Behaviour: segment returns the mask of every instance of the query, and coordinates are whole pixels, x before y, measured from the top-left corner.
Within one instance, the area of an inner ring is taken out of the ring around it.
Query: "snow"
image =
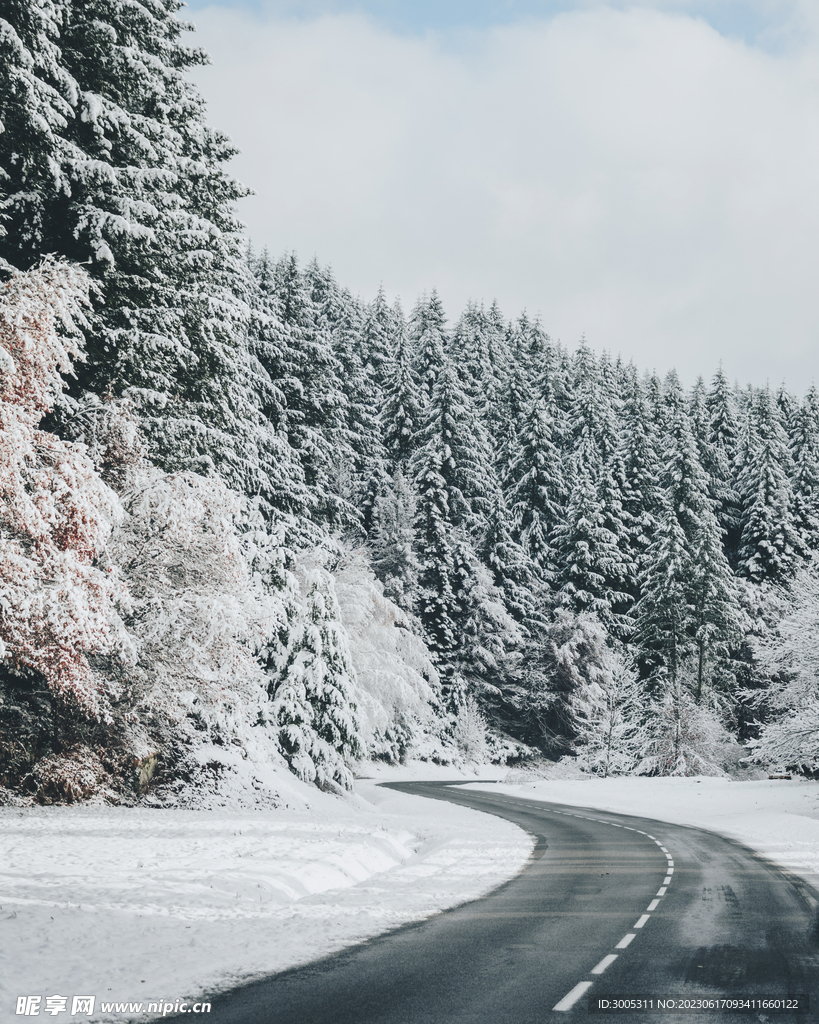
[[[610,778],[537,778],[526,772],[512,772],[500,784],[470,784],[468,788],[491,789],[491,793],[505,792],[512,796],[623,813],[702,828],[737,840],[819,888],[819,784],[799,778],[788,780],[737,780],[709,777],[669,778],[622,777]]]
[[[462,808],[376,788],[373,781],[361,781],[356,796],[345,800],[302,787],[293,790],[293,805],[272,810],[119,808],[107,806],[0,807],[0,1020],[11,1020],[19,995],[97,995],[95,1021],[131,1019],[132,1014],[100,1013],[100,1001],[176,1000],[225,989],[239,983],[301,964],[484,894],[514,875],[525,864],[533,844],[529,836],[509,822]],[[444,773],[449,780],[460,774],[450,768]]]
[[[147,1014],[100,1013],[100,1001],[166,1001],[193,998],[310,961],[485,894],[521,870],[532,849],[532,838],[507,821],[460,807],[378,788],[378,781],[426,779],[456,781],[495,793],[636,815],[705,828],[740,840],[815,885],[819,884],[819,785],[801,780],[734,781],[722,778],[588,778],[567,760],[550,768],[550,778],[488,766],[448,767],[416,762],[406,766],[366,765],[369,778],[356,780],[356,794],[343,799],[316,791],[284,772],[279,787],[282,807],[251,810],[229,806],[203,810],[98,806],[0,807],[0,1020],[10,1020],[20,995],[97,995],[95,1022],[147,1018]]]

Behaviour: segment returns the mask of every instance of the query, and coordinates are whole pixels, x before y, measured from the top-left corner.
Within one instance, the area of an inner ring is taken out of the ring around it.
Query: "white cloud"
[[[774,55],[723,37],[702,20],[648,9],[621,11],[599,8],[453,36],[401,37],[352,14],[297,21],[212,7],[196,14],[199,41],[213,56],[214,66],[198,75],[214,123],[227,130],[242,150],[233,171],[258,193],[241,209],[255,243],[332,264],[339,280],[370,298],[380,283],[410,306],[421,291],[437,286],[453,318],[469,297],[499,301],[506,315],[540,311],[546,330],[572,346],[584,331],[591,343],[662,371],[675,364],[686,379],[711,374],[719,361],[742,382],[786,379],[799,391],[817,374],[819,248],[819,85],[814,38]]]

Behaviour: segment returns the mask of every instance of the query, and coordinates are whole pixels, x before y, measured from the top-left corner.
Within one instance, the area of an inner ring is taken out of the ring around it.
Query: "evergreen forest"
[[[592,774],[736,775],[758,766],[809,773],[819,771],[819,392],[743,386],[712,366],[691,387],[580,343],[572,349],[551,340],[546,320],[477,302],[446,312],[434,288],[406,309],[383,293],[356,297],[321,263],[254,249],[237,216],[244,189],[225,168],[235,149],[208,120],[189,71],[209,58],[191,43],[176,0],[0,0],[0,795],[0,800],[189,801],[241,777],[249,802],[277,801],[271,765],[331,791],[344,791],[362,759],[520,762],[569,758]]]

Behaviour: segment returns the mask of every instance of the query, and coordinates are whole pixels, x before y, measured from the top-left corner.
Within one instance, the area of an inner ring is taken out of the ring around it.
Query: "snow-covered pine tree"
[[[692,632],[696,654],[695,682],[693,687],[694,699],[700,702],[709,683],[713,684],[713,675],[716,664],[727,659],[731,647],[739,642],[744,632],[737,586],[722,545],[722,533],[710,500],[700,516],[699,524],[691,544],[691,583],[689,593]]]
[[[581,727],[580,710],[577,704],[578,695],[606,670],[611,658],[605,632],[596,616],[585,614],[577,615],[566,608],[558,608],[550,621],[545,621],[531,641],[521,671],[522,681],[515,696],[521,737],[528,745],[538,748],[553,759],[572,752]]]
[[[486,439],[451,363],[445,358],[435,383],[416,442],[418,446],[410,464],[418,497],[416,540],[419,547],[421,598],[419,613],[433,649],[445,658],[457,648],[456,621],[461,610],[456,593],[465,585],[455,574],[455,553],[460,534],[478,537],[484,523],[492,484]]]
[[[684,393],[675,374],[669,374],[666,383],[667,426],[661,451],[661,462],[663,466],[661,481],[668,503],[676,515],[690,552],[703,519],[712,512],[708,490],[708,481],[701,463]]]
[[[0,184],[5,194],[2,207],[11,229],[0,245],[0,258],[22,269],[36,264],[44,250],[41,239],[48,232],[56,199],[68,187],[63,167],[71,160],[83,158],[64,137],[65,128],[74,115],[75,85],[62,62],[58,39],[68,11],[65,0],[31,4],[21,0],[16,3],[6,3],[0,11],[0,65],[4,69],[0,81]]]
[[[391,309],[386,301],[383,285],[381,284],[374,300],[365,306],[359,339],[359,357],[374,385],[377,390],[383,391],[387,383],[390,362],[395,345],[395,340],[399,323],[403,318],[400,314],[400,305],[395,309]]]
[[[628,623],[620,609],[629,603],[629,594],[620,588],[628,577],[627,564],[617,536],[605,525],[606,515],[601,498],[599,485],[593,477],[594,456],[586,453],[591,446],[585,443],[578,450],[572,460],[571,475],[574,482],[563,522],[555,531],[556,560],[558,567],[554,586],[560,593],[559,602],[576,613],[590,613],[598,617],[612,637],[622,639],[628,631]]]
[[[380,419],[383,443],[389,460],[389,464],[393,471],[399,468],[406,472],[412,455],[415,451],[421,420],[422,397],[420,383],[412,365],[412,356],[409,338],[400,305],[396,305],[395,314],[396,327],[393,350],[389,362],[385,368],[385,397]]]
[[[627,395],[624,407],[621,457],[624,473],[623,503],[628,525],[628,547],[636,576],[631,595],[635,600],[639,594],[639,578],[645,567],[647,552],[655,533],[659,503],[658,492],[659,487],[657,441],[644,391],[634,368],[630,366],[627,378]]]
[[[352,454],[345,424],[347,401],[341,379],[341,366],[334,352],[330,323],[338,320],[338,308],[324,309],[314,303],[310,289],[315,289],[317,299],[326,294],[327,303],[334,302],[336,289],[330,275],[314,268],[309,280],[301,274],[295,254],[284,257],[276,264],[273,312],[285,329],[282,345],[284,357],[282,365],[264,366],[273,380],[279,382],[287,400],[288,438],[300,461],[307,486],[313,491],[316,518],[323,524],[335,527],[350,519],[352,511],[339,493],[334,478],[339,468],[352,462]]]
[[[794,525],[800,537],[802,549],[809,553],[819,549],[819,394],[813,384],[807,392],[800,406],[793,414],[790,444],[793,466],[793,513]]]
[[[432,294],[419,299],[412,312],[409,323],[409,333],[412,355],[412,365],[419,381],[423,405],[431,400],[434,388],[442,368],[447,347],[447,336],[445,316],[442,303],[437,293],[433,288]]]
[[[525,553],[512,534],[512,521],[502,491],[498,486],[494,492],[491,500],[485,529],[479,541],[477,553],[483,564],[487,566],[492,574],[493,582],[503,593],[506,606],[512,616],[519,622],[523,620],[531,603],[530,572]]]
[[[566,494],[562,457],[554,438],[556,431],[556,411],[554,406],[546,406],[541,398],[533,398],[523,413],[516,448],[504,482],[506,500],[510,509],[513,535],[525,552],[536,575],[542,579],[551,579],[555,570],[554,537],[556,528],[562,519]]]
[[[704,466],[712,461],[708,448],[710,441],[710,420],[705,383],[701,374],[696,380],[689,397],[689,416],[692,433],[694,437],[701,462]]]
[[[668,681],[663,691],[648,708],[645,753],[637,768],[638,774],[684,777],[700,775],[725,776],[725,761],[736,760],[738,749],[716,711],[711,707],[696,702],[691,691],[689,679],[684,669]]]
[[[690,622],[689,591],[692,578],[691,558],[684,533],[675,510],[670,504],[667,497],[663,496],[655,534],[648,551],[640,583],[641,596],[634,606],[635,629],[633,639],[638,649],[638,659],[646,676],[653,681],[652,685],[655,689],[665,678],[676,679],[683,661],[690,651],[691,641],[688,628]]]
[[[735,398],[721,367],[714,376],[706,398],[706,406],[708,414],[708,442],[702,462],[709,479],[709,492],[717,504],[717,513],[720,525],[724,533],[725,550],[730,563],[735,567],[739,540],[739,498],[734,485],[734,464],[737,456],[738,434],[737,412]]]
[[[268,485],[284,454],[261,411],[257,392],[267,388],[266,375],[247,351],[248,276],[233,202],[246,193],[222,168],[234,152],[226,138],[205,123],[203,102],[186,73],[207,60],[201,51],[182,44],[185,25],[175,17],[182,3],[166,0],[134,5],[124,0],[88,0],[82,3],[6,4],[3,34],[23,75],[3,100],[1,147],[6,147],[13,174],[9,207],[11,232],[0,242],[0,255],[16,266],[28,266],[46,251],[90,263],[96,308],[87,337],[88,360],[78,372],[71,394],[79,399],[84,389],[131,395],[154,458],[169,468],[217,469],[232,485],[249,493],[262,492],[274,505],[282,490]],[[62,403],[57,420],[76,414],[76,407]]]
[[[451,359],[456,362],[464,388],[474,402],[478,399],[484,379],[487,375],[488,361],[488,334],[490,327],[485,309],[470,299],[447,340],[447,352]]]
[[[360,726],[355,701],[356,683],[348,646],[348,639],[340,621],[340,613],[332,578],[326,570],[317,566],[305,574],[303,603],[296,622],[292,624],[286,648],[277,660],[274,678],[270,685],[273,719],[282,753],[293,771],[301,778],[325,788],[352,787],[351,764],[360,753]]]
[[[441,471],[445,454],[436,447],[426,446],[417,455],[414,461],[414,483],[418,496],[415,529],[419,566],[419,592],[418,613],[428,645],[437,656],[444,658],[452,653],[457,643],[457,629],[455,620],[458,612],[453,590],[454,562],[452,528],[447,483]]]
[[[741,502],[739,573],[756,582],[779,581],[787,578],[795,571],[802,549],[798,532],[793,519],[793,494],[790,480],[792,469],[788,442],[778,408],[768,387],[756,392],[748,414],[746,431],[737,458],[737,486]]]
[[[419,565],[414,546],[415,538],[416,497],[399,466],[395,471],[388,486],[384,487],[375,502],[372,531],[369,540],[369,546],[372,566],[377,578],[383,583],[385,595],[405,611],[411,614],[415,611],[418,600],[418,581]]]
[[[433,455],[445,482],[447,496],[448,520],[453,527],[462,527],[468,532],[477,536],[485,521],[493,481],[488,438],[475,413],[473,405],[460,382],[454,364],[446,357],[441,366],[416,439],[417,451],[412,464],[417,479],[427,459]]]
[[[455,669],[455,677],[462,681],[463,691],[454,703],[460,704],[469,693],[484,699],[503,699],[507,683],[517,669],[517,650],[523,638],[521,630],[506,608],[503,592],[494,582],[488,568],[480,563],[471,542],[462,531],[457,531],[453,550],[453,594],[457,619],[457,644],[449,657]]]

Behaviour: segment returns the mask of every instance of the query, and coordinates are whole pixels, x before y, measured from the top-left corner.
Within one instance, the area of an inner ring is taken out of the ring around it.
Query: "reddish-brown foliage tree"
[[[70,373],[73,359],[82,358],[82,328],[88,301],[88,278],[82,269],[48,258],[36,269],[13,275],[0,291],[0,588],[0,655],[12,673],[38,672],[56,695],[91,717],[108,717],[106,685],[92,671],[85,654],[125,651],[129,643],[117,609],[126,594],[114,567],[107,563],[105,544],[121,512],[117,496],[100,478],[83,448],[37,428],[62,388],[61,373]]]

